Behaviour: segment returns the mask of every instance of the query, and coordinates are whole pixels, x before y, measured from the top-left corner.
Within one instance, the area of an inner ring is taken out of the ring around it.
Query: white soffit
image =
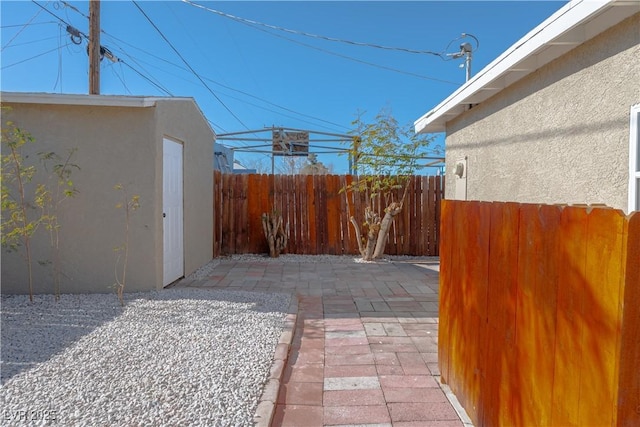
[[[447,122],[464,112],[469,104],[477,104],[484,101],[510,85],[581,44],[636,13],[640,11],[640,2],[636,0],[572,0],[513,45],[437,106],[414,122],[415,133],[430,133],[445,132]]]

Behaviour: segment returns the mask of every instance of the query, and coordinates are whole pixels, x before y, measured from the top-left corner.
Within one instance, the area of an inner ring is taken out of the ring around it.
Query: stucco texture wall
[[[190,274],[213,258],[213,172],[212,168],[214,135],[195,103],[188,103],[180,104],[170,101],[160,100],[156,112],[156,119],[158,124],[156,137],[161,143],[164,136],[183,145],[184,201],[184,246],[185,276]],[[156,170],[159,175],[160,185],[162,181],[162,153],[156,159]],[[162,245],[159,244],[157,256],[162,256]],[[162,185],[158,190],[162,195]]]
[[[456,160],[467,157],[467,200],[514,201],[536,203],[604,204],[615,208],[626,209],[628,194],[629,112],[632,105],[640,102],[640,14],[636,14],[615,27],[588,41],[448,123],[446,140],[447,198],[454,198],[456,183],[454,173]]]
[[[117,107],[78,105],[7,104],[13,110],[3,114],[3,122],[10,119],[33,136],[36,142],[26,145],[25,152],[32,160],[40,151],[53,151],[64,156],[70,148],[77,150],[71,161],[81,168],[73,172],[72,179],[78,191],[76,196],[63,202],[59,207],[61,265],[63,273],[60,291],[64,293],[93,292],[113,292],[118,253],[113,250],[125,242],[125,212],[115,206],[123,200],[123,192],[114,189],[115,184],[122,184],[130,196],[140,195],[140,208],[131,215],[126,292],[132,292],[162,288],[162,136],[179,138],[185,147],[185,214],[185,275],[212,258],[211,230],[211,205],[206,199],[212,197],[211,169],[210,160],[206,160],[206,174],[202,168],[202,160],[193,158],[212,156],[213,133],[204,120],[196,120],[188,113],[199,112],[192,102],[175,102],[170,107],[159,102],[156,107]],[[26,265],[20,254],[2,252],[2,293],[27,293]],[[40,266],[37,260],[53,260],[45,231],[40,229],[34,239],[34,292],[39,293],[53,293],[51,266]],[[201,233],[196,240],[194,229],[199,227]],[[206,205],[206,212],[192,212]],[[204,196],[194,194],[201,186]],[[201,176],[205,182],[195,183]],[[33,181],[42,181],[42,174]],[[194,170],[189,171],[189,161]]]

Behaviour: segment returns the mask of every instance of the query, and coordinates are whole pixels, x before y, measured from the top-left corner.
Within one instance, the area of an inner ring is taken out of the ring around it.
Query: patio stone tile
[[[293,362],[297,365],[304,365],[323,364],[325,361],[325,355],[323,351],[319,349],[314,351],[305,351],[301,350],[293,359]]]
[[[458,420],[459,418],[454,410],[448,402],[444,403],[439,403],[433,402],[428,404],[420,403],[389,403],[388,405],[391,418],[393,423],[400,421],[431,421]]]
[[[372,311],[374,312],[360,312],[360,316],[361,320],[365,323],[372,323],[370,322],[379,323],[389,323],[398,322],[398,318],[394,316],[390,316],[391,312],[378,312]]]
[[[293,293],[297,295],[297,316],[289,316],[288,337],[276,347],[270,376],[282,375],[279,390],[276,377],[271,379],[276,385],[268,400],[259,403],[267,420],[272,413],[272,426],[312,427],[317,426],[363,427],[464,427],[433,375],[439,375],[437,340],[438,330],[439,272],[416,267],[408,262],[384,262],[367,264],[291,263],[251,262],[222,260],[210,276],[198,281],[183,281],[185,286],[252,291]]]
[[[441,374],[440,369],[438,363],[428,363],[427,366],[431,374],[435,376],[440,376]]]
[[[376,366],[372,365],[338,365],[334,366],[325,366],[324,371],[324,378],[339,377],[347,377],[360,376],[364,377],[371,376],[377,376]]]
[[[325,333],[332,332],[355,331],[363,331],[365,330],[362,323],[358,317],[353,319],[325,319]],[[352,323],[326,323],[331,321],[336,320],[338,321],[343,320],[352,320]]]
[[[396,353],[386,352],[382,353],[374,353],[374,359],[376,365],[393,365],[400,366],[400,362]]]
[[[393,427],[391,423],[369,423],[365,424],[349,424],[331,425],[331,427]]]
[[[278,404],[297,405],[308,405],[321,406],[323,399],[323,383],[315,382],[288,382],[288,383],[281,385],[277,402]]]
[[[424,420],[422,421],[396,422],[393,423],[393,427],[465,427],[463,423],[459,420],[432,420],[428,421]]]
[[[358,354],[367,354],[371,353],[368,345],[359,345],[355,346],[329,346],[325,348],[325,354],[349,354],[353,355]]]
[[[393,310],[384,302],[372,302],[371,304],[373,307],[374,311],[379,312],[390,312]]]
[[[397,353],[397,356],[403,369],[405,374],[410,375],[430,375],[431,373],[427,365],[424,361],[422,357],[419,353]]]
[[[421,356],[423,359],[428,365],[432,363],[438,363],[438,355],[437,351],[432,353],[421,353]]]
[[[327,354],[325,357],[325,362],[327,366],[336,365],[361,365],[374,364],[373,354],[369,353],[364,354]]]
[[[359,390],[332,390],[324,391],[322,402],[324,407],[331,406],[354,406],[377,405],[385,405],[385,399],[381,389],[361,389]]]
[[[284,371],[283,379],[283,383],[294,382],[318,382],[322,383],[324,379],[324,368],[323,364],[311,364],[313,365],[299,366],[287,366]]]
[[[387,407],[383,405],[367,406],[333,406],[324,408],[324,419],[325,425],[347,424],[350,425],[357,424],[388,423],[391,421]]]
[[[426,353],[437,352],[438,347],[437,338],[434,336],[427,336],[425,337],[412,337],[413,343],[418,350],[418,351],[422,353]]]
[[[398,323],[383,323],[382,325],[386,332],[388,336],[401,337],[406,337],[407,335],[402,326]]]
[[[384,389],[389,388],[428,388],[432,387],[439,388],[438,384],[432,376],[428,375],[381,375],[379,378],[381,384]]]
[[[272,425],[282,427],[324,427],[323,416],[323,410],[322,406],[294,405],[277,405],[275,411],[272,423]]]
[[[325,341],[325,346],[329,347],[330,346],[344,346],[363,345],[367,345],[369,342],[366,337],[358,337],[354,338],[343,338],[329,339]]]
[[[386,336],[387,334],[385,329],[384,328],[382,323],[365,323],[364,326],[365,331],[367,336]]]
[[[404,371],[400,365],[381,365],[379,364],[375,366],[378,373],[378,375],[382,376],[383,375],[404,375]]]
[[[399,317],[398,320],[398,322],[404,326],[410,324],[417,324],[418,322],[418,320],[417,319],[413,317],[413,313],[408,313],[412,316]]]
[[[373,376],[369,377],[342,377],[324,378],[324,391],[333,390],[352,390],[375,389],[380,389],[380,383],[377,376]]]
[[[414,344],[373,344],[372,342],[371,347],[372,352],[418,352]]]
[[[409,388],[406,387],[402,388],[386,388],[383,390],[386,402],[391,403],[408,403],[431,402],[438,402],[442,403],[447,402],[447,398],[442,390],[438,388]]]
[[[358,310],[358,311],[363,312],[370,311],[374,311],[373,307],[369,301],[358,300],[357,299],[355,303]]]
[[[366,337],[365,330],[356,330],[354,331],[335,331],[325,332],[325,338],[328,339],[351,338],[355,338]]]
[[[353,319],[357,319],[359,318],[359,314],[355,312],[351,312],[349,313],[326,313],[324,316],[325,319],[343,319],[348,318]]]

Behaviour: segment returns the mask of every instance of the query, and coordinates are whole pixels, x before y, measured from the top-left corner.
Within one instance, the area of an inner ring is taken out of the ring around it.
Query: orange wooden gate
[[[441,279],[439,341],[439,362],[443,381],[448,383],[477,426],[640,426],[640,258],[640,212],[626,218],[620,211],[610,209],[498,203],[443,201],[441,231]]]

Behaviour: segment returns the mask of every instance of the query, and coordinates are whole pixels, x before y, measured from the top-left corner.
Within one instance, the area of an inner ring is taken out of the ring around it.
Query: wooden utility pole
[[[89,19],[90,23],[89,36],[89,47],[88,51],[89,59],[89,94],[100,94],[100,0],[90,0],[89,5]]]

